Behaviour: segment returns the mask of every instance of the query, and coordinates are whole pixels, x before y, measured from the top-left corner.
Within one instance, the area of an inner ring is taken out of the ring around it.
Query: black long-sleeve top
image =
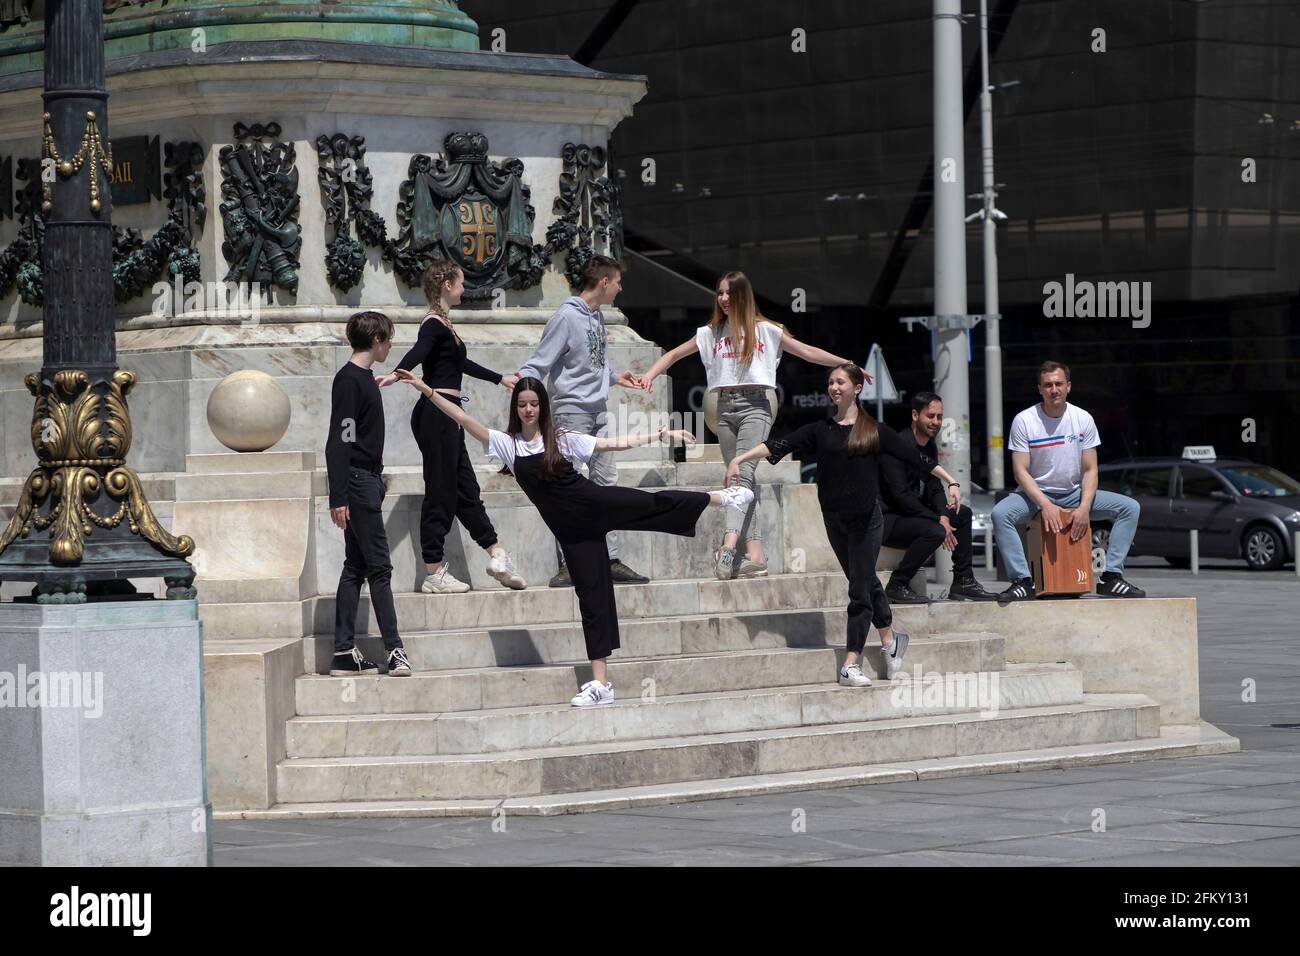
[[[889,513],[900,516],[919,517],[937,521],[947,508],[947,497],[942,483],[929,473],[939,459],[934,439],[929,439],[925,445],[917,446],[909,428],[897,433],[902,441],[916,446],[925,468],[918,468],[892,456],[884,456],[880,461],[881,503]]]
[[[882,454],[895,457],[919,467],[924,465],[914,442],[904,442],[891,428],[879,425],[880,453],[855,456],[848,455],[847,440],[852,427],[827,418],[801,427],[783,438],[765,442],[770,452],[768,460],[774,464],[787,454],[793,453],[815,458],[818,464],[817,485],[819,503],[824,513],[871,513],[875,509],[879,495],[879,464]]]
[[[490,370],[468,359],[466,346],[438,317],[429,317],[421,325],[416,342],[395,368],[409,370],[422,364],[422,378],[430,387],[460,390],[462,384],[462,373],[493,384],[500,384],[502,374]]]
[[[336,508],[348,504],[347,493],[349,469],[355,467],[378,473],[382,470],[385,432],[384,415],[380,390],[372,372],[349,361],[336,373],[333,382],[329,431],[325,448],[330,508]]]

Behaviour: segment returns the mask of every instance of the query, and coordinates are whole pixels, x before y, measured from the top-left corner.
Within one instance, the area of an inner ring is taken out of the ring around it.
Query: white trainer
[[[471,587],[468,583],[461,581],[451,574],[446,564],[439,571],[427,576],[421,587],[422,592],[429,594],[439,594],[462,593],[470,591]]]
[[[882,646],[882,656],[885,660],[886,666],[886,675],[888,680],[892,681],[898,672],[902,669],[904,656],[910,639],[907,634],[900,631],[894,631],[894,641],[890,650],[885,650]]]
[[[579,693],[572,698],[570,702],[572,706],[583,707],[612,703],[614,699],[612,684],[599,682],[594,680],[582,685]]]
[[[517,590],[526,589],[526,582],[519,573],[510,555],[503,551],[491,556],[487,569],[487,573],[505,587]]]
[[[723,500],[723,505],[743,512],[754,499],[754,493],[751,489],[739,486],[733,486],[718,490]]]
[[[863,673],[860,663],[840,668],[838,679],[839,685],[854,687],[863,687],[872,686],[872,681]]]

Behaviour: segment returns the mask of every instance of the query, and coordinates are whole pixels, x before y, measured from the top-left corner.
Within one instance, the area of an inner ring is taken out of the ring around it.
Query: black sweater
[[[879,470],[880,454],[848,456],[847,439],[852,426],[839,424],[829,418],[801,427],[783,438],[766,442],[770,452],[768,460],[774,464],[787,454],[796,453],[806,458],[815,458],[818,464],[817,485],[819,503],[824,513],[871,513],[876,507],[879,494]],[[913,441],[904,442],[890,427],[879,425],[880,451],[921,468],[924,464]]]
[[[429,317],[421,325],[416,342],[395,368],[409,370],[422,363],[422,379],[434,389],[460,389],[462,385],[462,373],[498,385],[503,376],[468,359],[465,345],[438,317]]]
[[[372,372],[348,361],[337,373],[333,381],[330,421],[325,453],[327,470],[330,508],[336,508],[348,504],[347,492],[349,469],[354,467],[377,473],[382,470],[385,432],[384,412],[379,388]]]
[[[918,517],[937,521],[947,508],[947,495],[942,483],[929,472],[939,460],[934,440],[930,438],[925,445],[916,446],[925,466],[921,469],[890,456],[886,456],[880,460],[881,494],[882,503],[888,512],[897,516]],[[897,433],[903,442],[916,445],[909,428]]]

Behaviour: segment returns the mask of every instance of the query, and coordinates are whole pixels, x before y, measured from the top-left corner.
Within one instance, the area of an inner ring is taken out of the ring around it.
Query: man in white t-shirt
[[[1040,366],[1038,389],[1042,402],[1018,414],[1011,425],[1008,444],[1018,487],[995,506],[992,515],[997,544],[1012,583],[998,598],[1002,602],[1035,598],[1035,590],[1017,528],[1041,509],[1045,531],[1057,532],[1068,528],[1072,543],[1091,535],[1091,520],[1099,518],[1111,523],[1106,568],[1097,585],[1097,594],[1118,597],[1145,597],[1145,592],[1123,579],[1123,565],[1138,525],[1139,505],[1133,498],[1098,489],[1097,448],[1100,442],[1092,415],[1066,401],[1071,388],[1068,368],[1059,362],[1047,361]],[[1062,521],[1061,508],[1075,509],[1069,526]]]

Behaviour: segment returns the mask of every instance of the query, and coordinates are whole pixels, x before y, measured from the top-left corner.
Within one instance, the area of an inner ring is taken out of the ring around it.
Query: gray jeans
[[[755,387],[736,392],[724,391],[718,396],[717,411],[717,431],[724,465],[728,464],[738,455],[746,452],[765,442],[772,426],[772,415],[765,388]],[[738,533],[744,540],[761,540],[760,505],[760,490],[755,481],[756,460],[750,460],[741,466],[739,474],[740,484],[754,492],[754,501],[744,513],[732,508],[726,508],[726,533]]]
[[[589,413],[573,411],[558,411],[553,414],[555,427],[575,433],[599,437],[607,434],[607,412]],[[588,478],[597,485],[612,486],[617,484],[617,466],[612,452],[595,453],[588,464]],[[607,550],[611,562],[619,557],[617,534],[611,531],[606,537]],[[556,546],[557,562],[564,565],[563,555],[557,542]]]

